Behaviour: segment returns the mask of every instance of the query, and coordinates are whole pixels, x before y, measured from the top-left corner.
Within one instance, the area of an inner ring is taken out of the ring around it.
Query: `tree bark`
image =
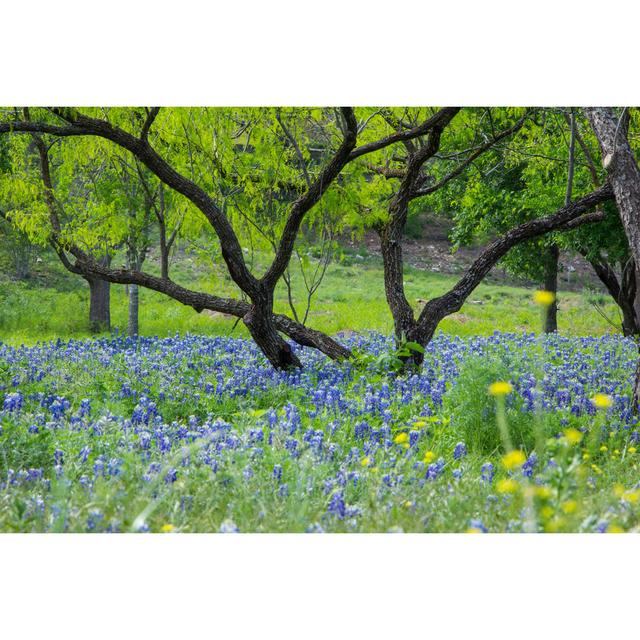
[[[134,337],[138,335],[139,331],[139,292],[138,285],[132,283],[128,288],[128,317],[127,332],[130,337]]]
[[[274,323],[272,310],[273,306],[273,293],[268,287],[264,287],[261,295],[256,297],[248,312],[242,318],[252,337],[265,356],[276,369],[286,370],[292,368],[301,367],[301,363],[290,346],[279,334]]]
[[[111,326],[110,311],[110,283],[102,279],[88,276],[85,278],[89,285],[90,291],[89,320],[90,329],[92,333],[97,333],[106,331],[110,331]]]
[[[635,264],[635,276],[636,282],[640,281],[640,170],[628,141],[627,121],[625,119],[626,108],[618,118],[611,107],[595,107],[584,110],[601,147],[603,163],[613,190],[617,206]],[[640,358],[634,379],[632,404],[637,413],[640,399]]]
[[[554,243],[548,247],[545,262],[544,290],[548,291],[554,294],[554,300],[547,308],[544,330],[545,333],[553,333],[557,332],[557,310],[558,272],[559,250],[558,245]]]

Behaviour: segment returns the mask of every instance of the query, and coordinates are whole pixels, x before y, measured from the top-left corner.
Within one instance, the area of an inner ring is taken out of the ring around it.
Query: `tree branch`
[[[551,215],[526,222],[512,229],[489,245],[473,263],[464,275],[449,292],[428,302],[423,309],[418,319],[419,331],[423,335],[433,331],[441,319],[460,309],[466,299],[501,258],[513,247],[522,242],[572,224],[574,228],[580,224],[592,222],[592,217],[582,215],[594,207],[613,198],[613,190],[607,182],[601,188],[586,195]]]

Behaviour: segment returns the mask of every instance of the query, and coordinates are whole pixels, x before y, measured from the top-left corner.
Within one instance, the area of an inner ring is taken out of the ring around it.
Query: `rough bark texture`
[[[636,283],[640,279],[640,170],[628,141],[627,122],[625,118],[626,109],[618,116],[611,107],[597,107],[584,109],[600,145],[604,164],[615,196],[616,203],[635,263],[636,273]],[[634,408],[637,412],[640,398],[640,359],[635,374],[633,401]]]

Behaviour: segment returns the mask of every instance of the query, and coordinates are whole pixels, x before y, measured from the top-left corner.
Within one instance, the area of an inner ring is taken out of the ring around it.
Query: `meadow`
[[[3,281],[0,318],[0,531],[190,532],[370,531],[630,531],[638,526],[637,421],[630,411],[630,381],[637,351],[633,342],[619,336],[592,304],[607,308],[601,296],[561,292],[558,336],[537,335],[544,309],[534,303],[531,290],[497,283],[481,285],[460,313],[449,318],[428,348],[422,371],[396,376],[390,317],[384,303],[380,265],[373,256],[355,256],[331,266],[309,314],[313,326],[337,335],[356,352],[354,360],[335,364],[317,352],[297,347],[305,365],[302,371],[286,373],[273,370],[234,319],[199,314],[155,293],[141,290],[140,338],[127,338],[117,331],[127,321],[124,287],[111,287],[114,333],[92,338],[86,328],[87,291],[81,280],[56,273],[54,262],[46,265],[57,288]],[[407,289],[414,298],[443,291],[455,277],[408,268]],[[184,260],[177,265],[178,277],[212,287],[198,266]],[[510,385],[492,396],[489,386],[500,381]],[[286,290],[280,288],[278,305],[286,309]],[[219,278],[216,287],[228,292],[233,286]],[[600,393],[612,406],[595,407]]]
[[[242,339],[188,335],[165,338],[60,340],[29,347],[0,346],[1,421],[0,446],[0,528],[4,531],[300,532],[349,531],[517,532],[522,531],[628,531],[638,527],[637,444],[640,434],[629,408],[628,379],[636,357],[634,343],[618,337],[576,338],[497,333],[491,336],[462,339],[441,334],[428,348],[422,372],[401,378],[387,372],[391,341],[377,333],[347,340],[360,354],[354,361],[338,364],[305,350],[303,371],[287,374],[270,368],[252,344]],[[499,426],[506,422],[509,441],[505,449]],[[488,391],[497,380],[503,387]]]

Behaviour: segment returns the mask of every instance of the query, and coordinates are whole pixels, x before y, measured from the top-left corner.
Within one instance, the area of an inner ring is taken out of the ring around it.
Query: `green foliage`
[[[450,416],[451,423],[470,449],[476,453],[484,455],[492,454],[503,449],[496,417],[496,399],[488,393],[489,385],[496,381],[510,381],[513,369],[507,360],[499,355],[493,358],[470,357],[461,365],[458,378],[453,386],[444,397],[443,407],[445,415]],[[513,398],[507,395],[507,423],[514,448],[531,451],[535,444],[535,414],[523,411],[523,403],[521,397]],[[551,416],[545,416],[546,428],[551,430],[551,435],[559,431],[559,422]]]
[[[31,433],[25,430],[23,425],[16,425],[10,415],[4,417],[0,425],[0,477],[6,479],[9,468],[15,471],[37,468],[49,469],[53,467],[54,453],[53,434],[41,426],[36,433]]]

